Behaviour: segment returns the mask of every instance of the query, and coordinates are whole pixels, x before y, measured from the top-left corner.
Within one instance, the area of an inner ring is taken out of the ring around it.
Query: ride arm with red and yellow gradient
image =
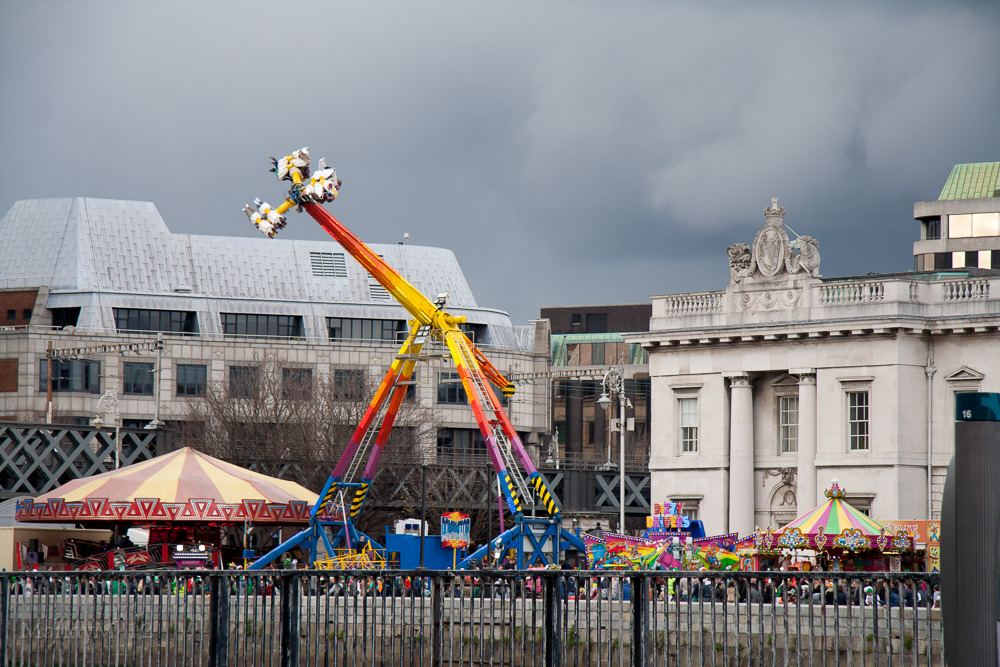
[[[458,326],[465,321],[465,317],[453,317],[443,310],[442,305],[434,304],[359,239],[322,206],[307,202],[302,208],[365,267],[368,272],[408,310],[419,323],[428,325],[432,333],[442,338],[448,346],[454,360],[478,425],[484,437],[511,514],[521,514],[520,499],[516,483],[517,474],[512,475],[508,469],[514,461],[505,460],[487,412],[491,412],[508,440],[511,451],[526,473],[528,483],[532,486],[550,514],[558,514],[559,510],[494,392],[481,390],[477,378],[509,391],[510,383],[486,358]],[[484,397],[477,401],[476,396]]]
[[[319,203],[336,199],[339,186],[335,171],[324,169],[325,178],[309,177],[307,148],[273,162],[279,179],[293,181],[288,199],[275,210],[257,200],[257,210],[246,207],[247,215],[261,231],[272,237],[285,223],[283,214],[293,207],[304,210],[368,271],[415,319],[410,336],[373,399],[314,508],[314,514],[329,508],[329,503],[368,431],[376,427],[379,411],[385,410],[381,426],[360,484],[350,484],[356,489],[351,508],[352,518],[360,511],[404,392],[398,382],[409,380],[413,369],[413,360],[424,341],[419,332],[439,338],[447,345],[454,360],[478,425],[486,443],[509,509],[515,515],[521,515],[521,500],[530,484],[550,515],[557,517],[560,511],[517,434],[499,398],[485,386],[492,383],[506,395],[513,394],[513,386],[468,338],[459,326],[466,318],[451,315],[444,310],[446,296],[432,302],[366,245]],[[335,186],[331,188],[328,178],[331,171]]]

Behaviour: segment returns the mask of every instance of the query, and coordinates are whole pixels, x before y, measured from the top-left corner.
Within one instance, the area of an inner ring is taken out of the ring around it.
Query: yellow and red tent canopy
[[[184,522],[193,523],[305,524],[309,521],[310,511],[319,496],[294,482],[274,478],[244,469],[189,448],[182,449],[114,471],[74,480],[41,496],[18,503],[16,517],[18,521],[90,523],[121,522],[149,524]]]
[[[904,531],[898,531],[894,534],[887,531],[885,527],[852,506],[845,499],[846,493],[834,479],[831,488],[825,492],[827,500],[785,526],[779,531],[767,531],[755,530],[754,545],[760,551],[770,551],[777,548],[794,549],[833,550],[841,549],[851,551],[870,549],[881,551],[897,551],[914,548],[913,537]]]

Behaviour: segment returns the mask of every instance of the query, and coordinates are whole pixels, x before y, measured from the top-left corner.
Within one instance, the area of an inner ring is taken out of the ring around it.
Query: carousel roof
[[[846,494],[834,478],[831,488],[824,493],[828,500],[775,532],[769,529],[765,532],[757,529],[754,534],[754,547],[759,550],[786,549],[846,550],[853,551],[872,549],[882,552],[914,548],[913,536],[902,530],[888,534],[883,526],[847,503],[845,499]]]
[[[821,531],[827,534],[837,535],[848,529],[858,528],[865,537],[876,537],[885,530],[883,526],[849,504],[845,499],[846,493],[839,487],[839,483],[834,480],[830,489],[824,492],[827,498],[825,502],[787,524],[784,529],[798,528],[803,535],[814,536]]]
[[[140,523],[258,523],[288,524],[308,522],[311,508],[318,496],[297,483],[266,476],[217,459],[190,448],[182,449],[117,470],[72,481],[46,494],[19,503],[15,518],[25,522],[49,521],[83,523],[123,522]]]

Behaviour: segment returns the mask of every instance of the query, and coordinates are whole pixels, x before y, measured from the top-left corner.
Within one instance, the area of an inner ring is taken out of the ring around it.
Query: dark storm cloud
[[[0,108],[0,209],[21,198],[87,196],[154,201],[172,231],[240,235],[255,233],[238,210],[257,195],[276,204],[284,190],[267,172],[266,157],[306,145],[336,166],[345,183],[332,211],[366,241],[395,242],[407,231],[413,243],[450,247],[459,258],[481,305],[508,310],[518,323],[536,317],[541,306],[646,301],[651,294],[722,288],[728,278],[725,245],[752,239],[771,196],[779,196],[794,230],[820,239],[826,276],[907,269],[916,229],[911,204],[936,197],[953,163],[1000,160],[998,13],[982,3],[849,3],[833,10],[790,3],[475,3],[459,2],[387,3],[25,3],[0,1],[0,72],[6,94]],[[322,231],[303,216],[292,216],[286,238],[323,238]]]

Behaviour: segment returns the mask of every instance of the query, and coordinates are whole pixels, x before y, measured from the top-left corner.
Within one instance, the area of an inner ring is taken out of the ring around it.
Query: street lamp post
[[[608,369],[602,380],[602,395],[596,402],[603,408],[609,408],[611,401],[609,394],[617,394],[619,401],[619,409],[618,424],[620,437],[619,456],[619,531],[624,534],[625,526],[625,438],[626,422],[625,413],[626,407],[632,405],[626,396],[624,370],[624,364],[620,361]],[[608,464],[610,464],[610,451]]]
[[[148,423],[144,425],[143,429],[152,430],[163,428],[164,424],[160,419],[160,401],[162,366],[162,334],[157,334],[157,341],[161,343],[156,349],[156,361],[154,370],[152,372],[154,379],[154,394],[155,408],[154,419]]]
[[[120,468],[120,433],[121,419],[119,409],[119,401],[115,389],[109,388],[102,397],[98,400],[97,409],[97,414],[91,422],[91,424],[99,429],[103,426],[102,414],[113,413],[115,422],[115,469]]]
[[[425,548],[424,543],[425,537],[426,515],[426,480],[427,464],[423,463],[421,467],[422,473],[421,477],[422,481],[421,488],[421,520],[420,531],[419,554],[419,569],[425,569]]]

